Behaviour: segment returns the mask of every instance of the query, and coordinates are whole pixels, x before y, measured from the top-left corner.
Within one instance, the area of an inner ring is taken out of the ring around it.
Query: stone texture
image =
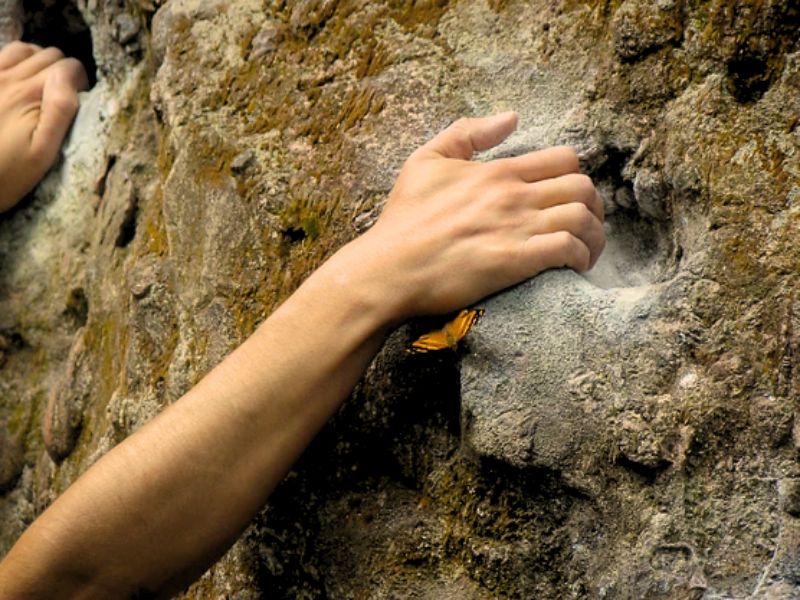
[[[618,8],[612,21],[614,40],[614,49],[618,56],[624,60],[632,60],[642,57],[645,53],[653,51],[668,44],[678,44],[683,33],[684,0],[659,0],[655,2],[642,2],[638,0],[626,0]]]
[[[65,372],[50,392],[45,412],[42,435],[46,450],[54,461],[59,462],[68,456],[74,448],[82,424],[83,414],[92,385],[92,375],[86,368],[85,328],[81,328],[76,332],[74,341],[68,355]]]
[[[5,490],[12,486],[17,480],[22,471],[24,458],[24,448],[19,437],[11,434],[5,424],[0,430],[0,490]]]
[[[23,22],[22,0],[6,0],[0,7],[0,47],[12,41],[17,40],[21,37],[23,29]]]
[[[0,548],[4,552],[32,519],[98,457],[184,392],[234,347],[330,253],[373,222],[402,162],[417,145],[459,115],[519,110],[521,129],[488,157],[513,155],[557,143],[575,144],[605,199],[609,240],[604,258],[589,275],[555,270],[484,302],[486,314],[457,352],[406,355],[405,345],[441,320],[418,319],[394,333],[336,419],[325,429],[238,543],[185,597],[478,598],[799,598],[798,538],[800,307],[797,280],[800,186],[800,14],[794,3],[749,1],[493,2],[287,1],[76,2],[92,35],[99,83],[82,97],[82,108],[60,163],[30,199],[0,221]]]

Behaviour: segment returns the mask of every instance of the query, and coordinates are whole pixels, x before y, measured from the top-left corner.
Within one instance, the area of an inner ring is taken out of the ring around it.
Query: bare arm
[[[306,281],[258,330],[186,395],[98,461],[31,526],[0,565],[0,597],[122,597],[143,589],[163,595],[180,590],[200,574],[232,544],[315,434],[340,405],[379,348],[388,329],[412,315],[452,311],[551,267],[568,266],[581,271],[590,267],[603,249],[602,206],[591,182],[577,173],[577,159],[571,149],[559,148],[484,164],[469,161],[473,151],[495,146],[515,128],[516,115],[506,114],[487,119],[462,119],[412,155],[403,170],[381,218],[368,233],[345,246]]]

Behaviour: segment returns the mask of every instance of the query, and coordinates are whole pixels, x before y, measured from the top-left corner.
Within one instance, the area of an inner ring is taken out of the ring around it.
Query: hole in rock
[[[127,247],[134,238],[136,233],[136,229],[138,213],[138,199],[134,192],[130,198],[125,210],[117,237],[115,241],[116,246],[122,248]]]
[[[598,166],[586,168],[585,172],[592,177],[606,205],[606,248],[593,269],[584,275],[590,283],[604,289],[639,287],[665,280],[672,273],[677,254],[673,252],[672,225],[665,212],[663,217],[652,217],[653,205],[666,206],[666,186],[649,186],[635,192],[632,182],[622,176],[632,153],[615,148],[607,148],[604,154],[605,158]]]
[[[661,460],[655,464],[647,465],[637,462],[621,454],[616,461],[618,465],[630,471],[639,475],[652,484],[660,473],[669,467],[669,461]]]
[[[4,366],[8,357],[13,353],[17,352],[29,346],[28,345],[22,336],[17,332],[4,330],[0,330],[0,369]]]
[[[10,336],[11,343],[12,347],[18,350],[21,349],[30,347],[28,343],[25,339],[21,334],[16,332],[12,332]]]
[[[93,46],[90,30],[73,0],[24,0],[23,4],[25,15],[23,41],[34,43],[43,47],[54,46],[62,50],[65,55],[78,59],[85,67],[91,88],[96,84],[96,65],[93,54]]]
[[[767,61],[759,57],[749,56],[742,56],[731,60],[727,65],[729,89],[738,102],[745,103],[758,101],[771,85],[774,74]]]
[[[64,314],[77,328],[86,324],[88,316],[88,300],[83,288],[78,287],[71,290],[67,296]]]
[[[291,242],[299,242],[303,240],[307,237],[307,233],[304,228],[300,227],[288,227],[282,231],[283,234],[286,239]]]
[[[604,289],[627,287],[638,287],[662,281],[670,271],[671,256],[670,228],[668,224],[645,218],[633,210],[618,211],[606,217],[607,242],[604,252],[593,269],[585,274],[586,279],[593,284]]]

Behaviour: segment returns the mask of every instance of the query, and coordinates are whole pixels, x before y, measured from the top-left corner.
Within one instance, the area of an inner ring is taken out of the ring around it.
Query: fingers
[[[538,212],[529,229],[530,236],[541,236],[561,231],[566,232],[578,239],[588,248],[590,257],[589,267],[593,266],[604,249],[605,243],[605,233],[602,222],[582,203],[573,202],[549,208]]]
[[[44,83],[39,121],[31,137],[31,151],[37,160],[48,167],[54,162],[62,142],[78,109],[78,101],[77,90],[82,89],[87,85],[86,74],[80,62],[74,59],[65,59],[50,68]]]
[[[68,66],[61,67],[69,70],[69,78],[76,91],[86,91],[89,87],[89,80],[88,75],[82,63],[78,59],[70,58],[58,64],[68,63]]]
[[[531,236],[525,243],[525,250],[531,275],[546,269],[566,266],[580,272],[590,269],[598,260],[605,246],[605,232],[603,226],[603,204],[590,178],[579,174],[572,173],[536,182],[528,186],[528,191],[532,196],[530,202],[536,210],[525,230]]]
[[[88,77],[83,66],[77,59],[71,58],[64,58],[39,73],[28,81],[35,85],[38,84],[40,93],[49,77],[51,76],[51,72],[56,69],[63,70],[66,81],[70,83],[78,92],[88,88]]]
[[[592,266],[592,257],[588,246],[581,240],[567,231],[559,231],[552,233],[533,236],[525,242],[522,255],[524,276],[531,277],[547,269],[567,267],[579,272],[584,272]]]
[[[32,77],[19,83],[16,96],[17,100],[26,107],[31,106],[40,107],[42,100],[45,84],[50,77],[53,70],[63,70],[65,79],[76,91],[85,90],[88,86],[88,77],[81,63],[74,58],[66,58],[59,61]]]
[[[0,51],[0,70],[7,69],[15,66],[31,56],[39,49],[38,46],[17,41],[13,41],[3,47]]]
[[[563,204],[578,202],[583,204],[602,222],[604,218],[604,205],[591,179],[585,175],[573,173],[543,180],[528,185],[527,193],[530,198],[530,202],[533,207],[539,209],[544,209]]]
[[[418,156],[432,156],[465,160],[470,160],[475,152],[489,149],[500,143],[516,129],[518,118],[516,112],[508,112],[484,118],[460,118],[423,146],[417,152]]]
[[[10,74],[14,79],[23,80],[34,76],[65,57],[58,48],[50,47],[34,53],[23,61],[17,64],[11,69]]]
[[[83,65],[76,59],[72,58],[62,58],[48,67],[40,71],[33,76],[22,82],[25,88],[25,92],[21,97],[28,101],[38,101],[41,99],[45,83],[51,75],[51,72],[55,69],[63,70],[66,81],[70,82],[74,89],[78,91],[84,90],[88,88],[89,80]]]
[[[577,155],[574,149],[568,146],[561,146],[533,152],[523,155],[494,161],[493,165],[497,168],[515,175],[527,182],[534,182],[571,173],[579,173],[579,164]]]

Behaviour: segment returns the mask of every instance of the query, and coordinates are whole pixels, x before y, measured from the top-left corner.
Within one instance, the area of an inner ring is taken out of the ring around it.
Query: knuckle
[[[85,71],[82,63],[75,58],[71,57],[65,57],[58,61],[57,66],[71,73],[77,74]]]
[[[426,158],[426,150],[424,146],[422,146],[415,149],[407,158],[401,169],[401,175],[409,170],[413,164],[421,161]]]
[[[544,182],[535,182],[527,185],[527,196],[529,197],[531,205],[535,207],[542,208],[549,206],[548,197],[548,190]],[[559,190],[563,192],[563,187],[559,187]],[[558,202],[563,204],[563,201]]]
[[[570,176],[575,187],[576,194],[582,198],[586,198],[588,199],[594,196],[595,192],[594,184],[591,178],[584,174],[577,173]]]
[[[577,152],[575,148],[571,146],[560,146],[554,149],[559,153],[561,160],[568,171],[577,173],[579,170],[579,160]]]
[[[70,118],[77,112],[79,104],[77,97],[73,94],[63,94],[53,99],[54,107],[63,115]]]
[[[483,163],[477,163],[480,167],[480,169],[487,179],[494,180],[505,178],[508,174],[508,166],[501,161],[496,160]]]
[[[536,222],[536,227],[537,231],[556,234],[557,233],[561,233],[561,228],[555,225],[552,213],[548,211],[536,209],[533,216]],[[560,241],[556,240],[557,244],[561,245]]]
[[[580,272],[586,271],[590,267],[591,261],[591,253],[587,245],[582,242],[577,238],[573,238],[573,244],[572,248],[573,254],[573,261],[571,265],[574,269]]]
[[[63,52],[59,49],[56,47],[54,47],[50,46],[52,47],[48,47],[43,51],[46,52],[50,55],[59,59],[63,58],[64,56]]]
[[[19,52],[27,47],[26,43],[16,40],[10,42],[0,49],[0,54],[6,53]]]
[[[462,135],[466,135],[469,130],[470,123],[470,119],[466,117],[460,117],[453,122],[450,126],[450,129],[457,134]]]
[[[566,145],[561,147],[562,151],[567,159],[573,160],[576,164],[578,161],[578,155],[576,149],[572,146]]]
[[[60,116],[71,118],[78,109],[79,103],[76,91],[71,88],[68,87],[54,90],[47,100],[48,108],[51,109]]]
[[[577,244],[577,240],[570,232],[562,230],[554,233],[555,238],[555,242],[561,251],[570,252],[575,250]]]
[[[587,232],[591,231],[594,225],[595,218],[593,214],[585,204],[581,203],[573,203],[572,208],[574,212],[574,218],[579,232]]]
[[[84,67],[76,58],[63,58],[50,67],[51,71],[56,71],[62,76],[62,80],[68,83],[70,87],[76,90],[83,88],[87,82],[87,75]]]
[[[591,255],[587,246],[577,237],[568,232],[564,232],[563,248],[567,257],[567,264],[575,269],[579,271],[584,271],[588,269],[591,259]]]
[[[472,156],[473,146],[471,136],[471,129],[472,118],[461,117],[455,121],[448,127],[447,132],[455,151],[459,154],[467,156]]]
[[[582,218],[587,226],[593,227],[597,221],[597,219],[590,206],[580,202]]]
[[[488,184],[484,184],[487,193],[479,194],[487,199],[491,206],[497,206],[500,208],[512,210],[516,208],[520,205],[518,191],[511,185],[507,185],[502,183],[494,182],[487,185]],[[481,185],[480,181],[477,185]]]

